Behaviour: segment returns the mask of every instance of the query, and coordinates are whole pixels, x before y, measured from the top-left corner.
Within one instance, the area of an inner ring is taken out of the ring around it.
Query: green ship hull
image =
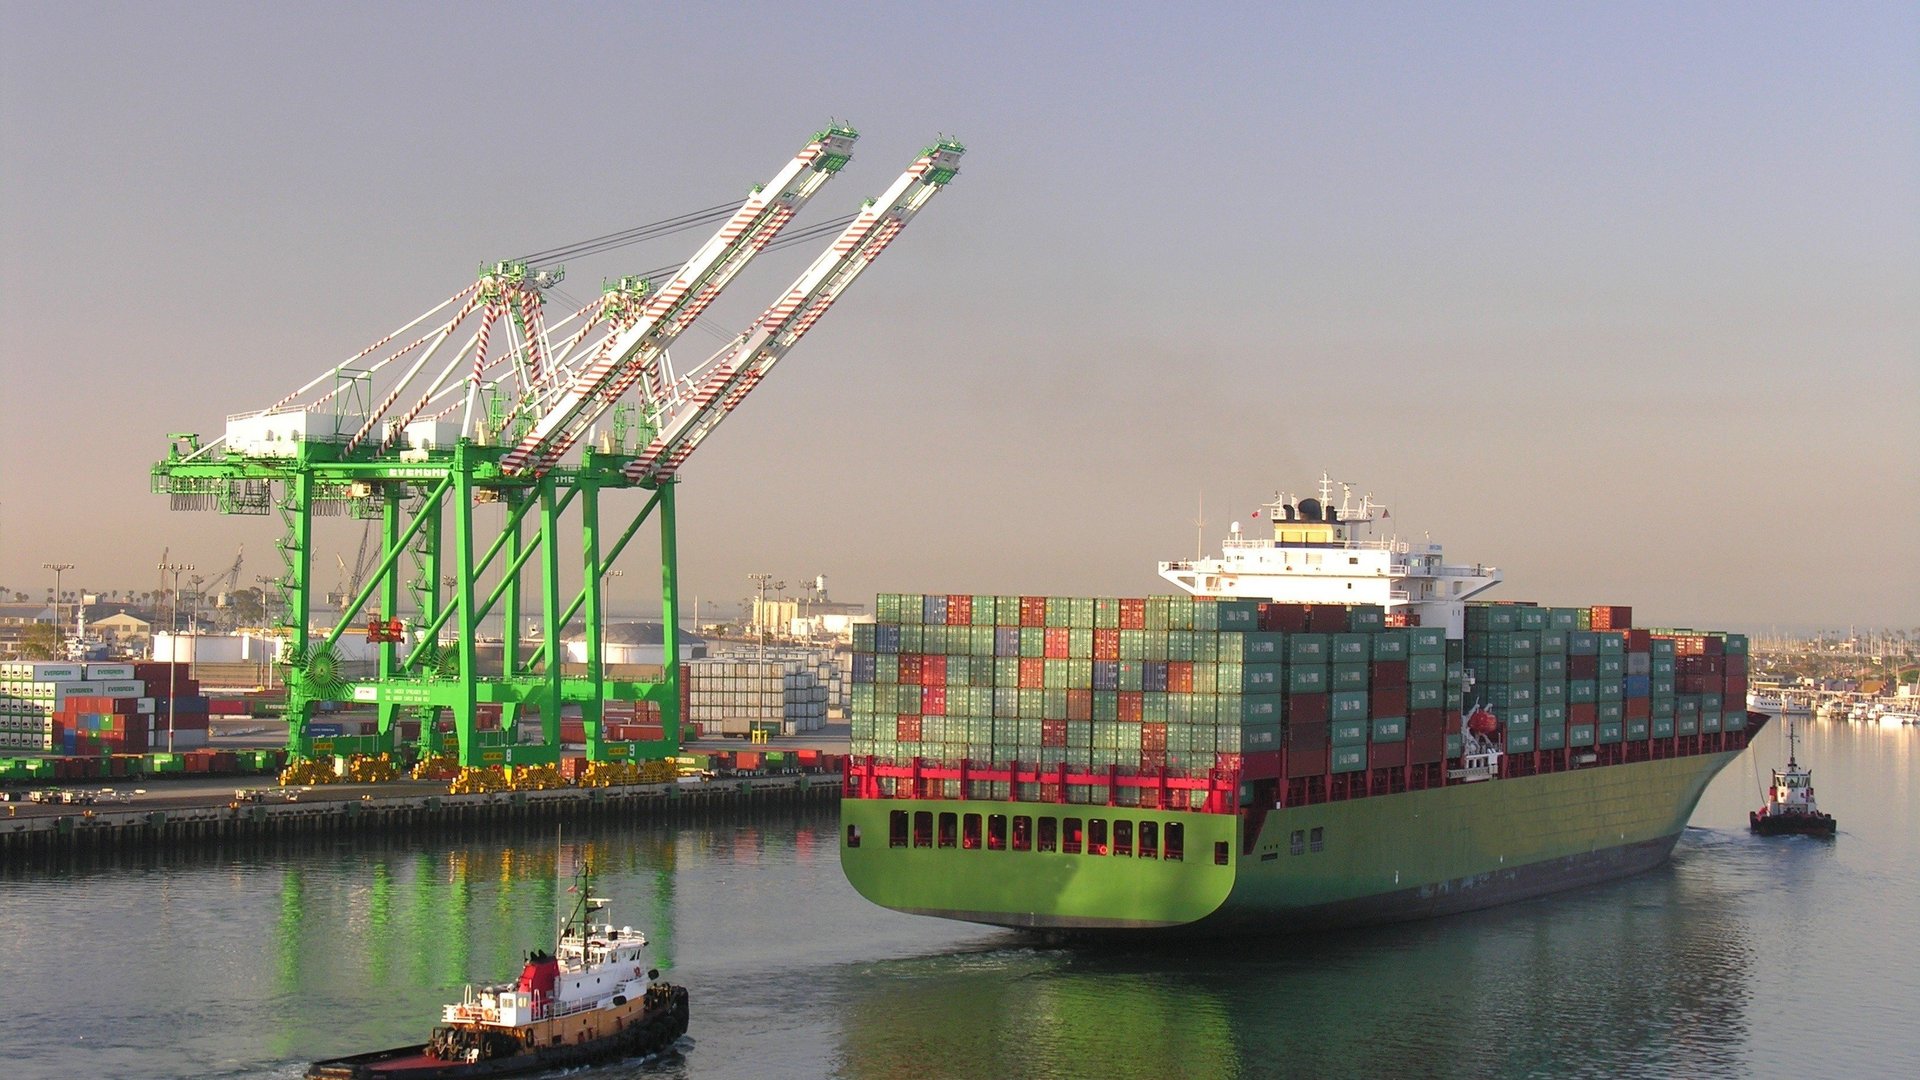
[[[905,912],[1046,932],[1285,933],[1416,919],[1485,907],[1642,872],[1665,861],[1708,783],[1740,750],[1730,750],[1271,810],[1265,817],[1052,803],[934,799],[843,799],[841,841],[843,871],[856,890],[875,904]],[[1166,850],[1099,853],[1017,849],[1015,842],[993,844],[995,816],[1007,821],[1054,819],[1056,829],[1112,831],[1122,821],[1136,837],[1146,822],[1161,836],[1179,835],[1178,859]],[[914,822],[923,813],[939,826],[929,836],[914,835]]]

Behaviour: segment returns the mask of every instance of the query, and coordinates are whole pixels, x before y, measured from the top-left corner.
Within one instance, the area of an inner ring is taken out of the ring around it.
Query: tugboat
[[[575,887],[581,897],[561,927],[555,950],[531,952],[517,981],[476,988],[469,985],[462,1001],[445,1005],[441,1022],[426,1043],[314,1062],[304,1075],[311,1080],[454,1080],[471,1077],[500,1077],[592,1064],[648,1054],[668,1047],[689,1029],[688,990],[660,980],[659,972],[645,965],[646,936],[637,930],[594,921],[608,906],[608,900],[590,896],[590,874],[583,870]]]
[[[1773,770],[1766,806],[1750,813],[1750,830],[1761,835],[1804,835],[1831,837],[1837,834],[1837,822],[1833,817],[1817,809],[1809,770],[1798,766],[1796,750],[1797,738],[1792,715],[1788,713],[1786,730],[1789,752],[1786,768]]]

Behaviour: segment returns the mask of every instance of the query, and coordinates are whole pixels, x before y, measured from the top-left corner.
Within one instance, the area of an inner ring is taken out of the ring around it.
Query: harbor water
[[[617,920],[650,932],[657,967],[693,991],[693,1030],[673,1055],[574,1074],[627,1078],[908,1077],[1630,1076],[1759,1077],[1920,1075],[1920,785],[1920,730],[1803,722],[1802,760],[1812,765],[1820,804],[1842,822],[1838,840],[1751,838],[1745,817],[1785,748],[1777,721],[1711,785],[1668,866],[1625,881],[1454,918],[1347,933],[1199,946],[1051,948],[1007,931],[900,915],[867,905],[842,880],[832,812],[751,821],[427,843],[388,840],[151,857],[122,856],[0,869],[0,1028],[7,1078],[298,1077],[309,1059],[418,1041],[467,981],[507,978],[551,932],[574,858],[590,858]]]

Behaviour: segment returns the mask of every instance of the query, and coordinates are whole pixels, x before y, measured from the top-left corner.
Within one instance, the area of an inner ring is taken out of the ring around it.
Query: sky
[[[1324,471],[1389,504],[1396,527],[1507,574],[1499,599],[1633,605],[1642,624],[1730,627],[1920,626],[1920,10],[1912,4],[411,4],[5,3],[0,100],[0,585],[44,597],[58,560],[68,588],[151,590],[162,554],[219,572],[245,547],[244,581],[278,571],[266,521],[170,511],[147,481],[172,432],[219,433],[228,414],[261,408],[470,283],[478,265],[745,197],[832,118],[862,131],[852,164],[807,207],[799,226],[852,211],[941,133],[968,145],[960,175],[680,471],[681,592],[730,610],[760,570],[794,583],[824,574],[835,599],[870,602],[876,591],[1136,595],[1164,591],[1155,563],[1192,554],[1199,512],[1209,547],[1279,490],[1307,493]],[[738,331],[814,254],[797,249],[763,255],[703,320],[726,336]],[[688,236],[568,264],[566,290],[589,297],[603,278],[684,260],[699,241]],[[616,609],[658,606],[654,567],[638,548],[613,586]],[[323,541],[353,557],[358,530],[332,523]]]

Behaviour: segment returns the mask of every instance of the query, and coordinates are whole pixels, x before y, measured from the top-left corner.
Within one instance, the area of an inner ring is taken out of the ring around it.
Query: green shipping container
[[[1650,735],[1650,721],[1646,719],[1629,719],[1624,722],[1624,730],[1625,738],[1629,741],[1645,741]]]
[[[1287,660],[1290,665],[1321,665],[1331,662],[1329,635],[1321,634],[1288,634],[1286,638]]]
[[[1377,743],[1396,743],[1404,741],[1406,737],[1406,721],[1404,717],[1376,718],[1371,721],[1371,741]]]
[[[1330,666],[1330,689],[1335,692],[1356,690],[1361,691],[1367,690],[1370,684],[1370,666],[1365,663],[1336,663]]]
[[[1363,771],[1367,768],[1368,751],[1365,745],[1357,746],[1336,746],[1331,749],[1332,771],[1336,773],[1347,773]]]
[[[1409,686],[1408,708],[1414,710],[1446,708],[1446,697],[1444,683],[1422,683]]]
[[[1663,738],[1672,737],[1675,733],[1675,723],[1672,717],[1661,717],[1655,716],[1649,723],[1651,735],[1655,738]]]
[[[1598,655],[1599,650],[1597,634],[1589,630],[1579,630],[1568,633],[1568,654],[1574,656],[1591,656]]]
[[[1597,730],[1598,742],[1603,745],[1608,745],[1620,743],[1624,736],[1622,723],[1617,722],[1597,724]]]
[[[1409,630],[1409,656],[1434,656],[1445,657],[1447,640],[1444,628],[1438,627],[1417,627]]]
[[[1408,659],[1410,655],[1410,631],[1401,629],[1383,631],[1371,636],[1372,648],[1372,659],[1376,661],[1400,661]]]
[[[1364,720],[1369,718],[1368,694],[1363,691],[1334,692],[1330,696],[1330,720]]]
[[[1410,656],[1408,663],[1408,680],[1410,684],[1443,684],[1445,680],[1446,668],[1444,659],[1437,655],[1416,655]]]
[[[1286,669],[1286,687],[1289,693],[1322,693],[1328,691],[1330,680],[1329,671],[1327,665],[1311,664],[1290,664]]]
[[[1335,664],[1352,663],[1365,663],[1370,659],[1369,636],[1364,634],[1345,633],[1332,635],[1330,641],[1330,661]]]
[[[1535,748],[1535,733],[1529,729],[1524,731],[1509,730],[1506,734],[1506,750],[1511,753],[1521,753],[1532,752]]]
[[[1589,724],[1569,724],[1567,732],[1567,742],[1570,747],[1588,747],[1595,745],[1596,729],[1595,725]]]
[[[1564,723],[1552,725],[1542,724],[1534,732],[1537,749],[1550,750],[1564,749],[1567,744],[1567,731]]]
[[[1368,741],[1370,721],[1366,720],[1335,720],[1329,726],[1331,744],[1336,746],[1363,745]]]

